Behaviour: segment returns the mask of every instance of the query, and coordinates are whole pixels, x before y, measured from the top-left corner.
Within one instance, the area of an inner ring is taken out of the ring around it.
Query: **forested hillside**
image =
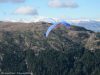
[[[34,23],[33,26],[31,22],[31,24],[19,23],[3,23],[3,26],[1,23],[0,36],[0,75],[8,74],[21,75],[26,75],[24,74],[31,75],[100,75],[100,32],[96,33],[92,31],[85,29],[85,28],[73,26],[73,30],[69,31],[62,27],[63,28],[56,29],[51,32],[48,38],[45,37],[44,33],[46,32],[47,28],[50,24],[46,23]]]

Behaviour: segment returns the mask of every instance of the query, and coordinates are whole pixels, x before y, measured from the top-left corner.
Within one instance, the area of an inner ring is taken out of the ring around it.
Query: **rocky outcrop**
[[[92,34],[91,34],[89,38],[87,40],[85,47],[89,49],[90,50],[95,51],[96,50],[100,50],[100,33],[94,33]]]

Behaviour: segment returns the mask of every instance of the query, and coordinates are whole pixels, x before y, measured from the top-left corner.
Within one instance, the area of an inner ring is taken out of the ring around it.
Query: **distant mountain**
[[[71,23],[77,26],[85,27],[87,29],[92,30],[96,32],[100,32],[100,21],[94,21],[90,20],[92,21],[80,21],[76,23],[76,22]]]
[[[100,32],[100,21],[98,20],[79,20],[81,19],[77,20],[72,20],[64,19],[63,20],[67,21],[72,24],[78,26],[85,27],[85,28],[96,32]],[[46,22],[50,22],[49,23],[53,22],[57,22],[63,19],[56,18],[51,18],[45,17],[39,16],[41,17],[37,17],[32,19],[27,19],[13,20],[15,19],[11,20],[13,19],[8,19],[3,22],[19,22],[23,23],[21,22],[25,23],[38,22],[42,22],[40,21],[44,22],[42,21]],[[2,22],[1,20],[0,22]]]

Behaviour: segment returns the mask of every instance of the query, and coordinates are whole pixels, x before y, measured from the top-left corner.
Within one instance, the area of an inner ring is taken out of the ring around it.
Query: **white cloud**
[[[12,2],[13,3],[22,3],[26,0],[0,0],[0,3]]]
[[[17,14],[30,15],[38,15],[38,13],[37,9],[33,8],[30,6],[22,6],[24,7],[20,7],[16,9],[14,13]]]
[[[59,8],[77,8],[78,6],[78,4],[73,1],[75,0],[50,0],[48,4],[50,7]]]

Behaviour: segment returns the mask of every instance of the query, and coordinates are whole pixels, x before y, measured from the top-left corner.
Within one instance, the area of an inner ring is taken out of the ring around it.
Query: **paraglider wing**
[[[49,34],[52,29],[56,27],[57,24],[52,24],[54,25],[51,25],[48,29],[46,33],[46,37],[48,37]]]
[[[49,22],[50,20],[52,24],[56,24],[56,21],[54,19],[50,18],[48,18]]]
[[[41,21],[53,24],[57,23],[56,22],[54,19],[50,18],[44,18],[39,21]]]
[[[47,38],[52,29],[57,28],[57,26],[60,27],[58,26],[63,25],[68,29],[70,29],[70,24],[65,21],[60,21],[62,22],[55,23],[49,27],[46,33],[46,36]]]
[[[56,28],[58,28],[62,26],[64,26],[68,29],[70,29],[71,25],[65,21],[61,21],[57,23],[55,24],[57,24]]]
[[[62,21],[61,24],[63,25],[68,29],[70,29],[71,25],[65,21]]]

